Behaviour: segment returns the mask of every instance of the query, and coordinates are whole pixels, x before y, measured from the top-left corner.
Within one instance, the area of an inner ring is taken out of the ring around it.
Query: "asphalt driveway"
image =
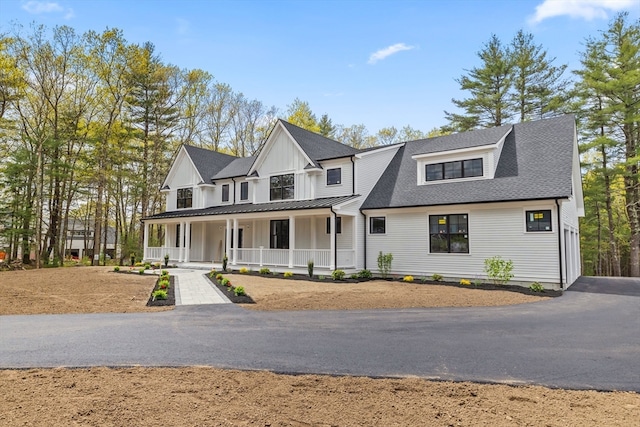
[[[182,306],[170,312],[124,314],[0,316],[0,368],[112,366],[172,366],[205,365],[224,368],[263,369],[279,372],[377,376],[416,376],[435,379],[542,385],[574,389],[623,390],[640,391],[640,296],[584,292],[572,286],[563,296],[548,301],[504,307],[478,308],[345,311],[260,312],[249,311],[230,304],[218,305]]]

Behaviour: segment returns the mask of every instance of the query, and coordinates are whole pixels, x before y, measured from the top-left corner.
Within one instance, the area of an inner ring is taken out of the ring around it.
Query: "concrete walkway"
[[[230,303],[227,297],[208,281],[204,276],[205,272],[201,270],[179,269],[171,269],[170,274],[174,276],[176,283],[175,295],[176,299],[176,305],[190,305],[213,304],[219,304]]]

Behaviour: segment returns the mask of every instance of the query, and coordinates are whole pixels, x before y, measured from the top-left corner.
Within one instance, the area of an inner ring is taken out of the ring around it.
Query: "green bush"
[[[342,270],[337,269],[339,270],[334,270],[331,275],[333,280],[343,280],[345,276],[345,272]]]
[[[310,278],[313,277],[314,266],[314,262],[313,260],[309,260],[307,265],[308,269],[308,275]]]
[[[266,275],[272,274],[269,268],[264,267],[259,270],[259,274]]]
[[[138,274],[143,275],[145,273],[145,269],[143,268],[141,268],[138,272]]]
[[[392,264],[393,257],[392,253],[384,254],[380,250],[377,260],[378,265],[378,269],[382,277],[384,278],[388,277],[389,273],[390,273]]]
[[[293,272],[288,271],[283,273],[284,278],[289,278],[293,277]]]
[[[242,267],[239,269],[239,273],[242,274],[247,274],[249,272],[248,268],[244,267]]]
[[[228,258],[227,254],[225,252],[225,254],[222,261],[222,270],[225,271],[227,270]]]
[[[224,276],[220,273],[219,272],[216,276],[216,280],[218,281],[222,281],[224,278]]]
[[[529,289],[535,292],[543,292],[545,287],[538,282],[533,282],[529,287]]]
[[[120,271],[120,267],[119,266],[115,266],[113,270],[114,272],[118,272]]]
[[[239,287],[234,288],[234,292],[236,296],[242,296],[246,295],[244,287],[241,286],[237,286]]]
[[[167,291],[163,290],[160,289],[153,292],[152,295],[154,300],[166,300],[167,298]]]
[[[358,273],[354,273],[350,275],[351,280],[352,279],[357,279],[355,280],[359,279],[359,277]]]
[[[231,281],[229,279],[225,278],[224,277],[221,281],[221,285],[228,287],[231,287]]]
[[[167,279],[160,279],[158,283],[158,287],[162,288],[160,289],[165,289],[170,287],[170,281]]]
[[[215,278],[217,274],[217,271],[214,269],[212,269],[209,273],[209,278]]]
[[[441,281],[443,280],[443,276],[439,274],[435,273],[431,276],[431,280],[436,281]]]
[[[372,274],[370,270],[366,269],[365,269],[358,271],[358,278],[363,279],[370,279],[372,278]]]
[[[495,256],[491,258],[485,259],[484,264],[484,272],[487,273],[488,278],[492,280],[496,284],[504,284],[508,282],[514,276],[512,272],[513,270],[513,263],[510,259],[509,261],[503,259],[499,256]]]
[[[169,275],[169,271],[167,270],[161,270],[161,275]]]

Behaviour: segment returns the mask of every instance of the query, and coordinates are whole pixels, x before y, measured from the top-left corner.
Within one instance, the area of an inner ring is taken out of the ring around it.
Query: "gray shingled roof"
[[[399,150],[360,209],[371,209],[397,207],[447,205],[490,202],[563,198],[570,197],[572,190],[572,165],[574,145],[575,119],[572,114],[560,117],[502,127],[409,142]],[[416,185],[416,160],[411,159],[414,155],[490,144],[497,142],[510,127],[514,128],[506,138],[494,179],[489,179],[448,182],[444,181],[429,185]]]
[[[347,196],[333,197],[308,200],[297,200],[255,204],[251,203],[220,206],[198,209],[169,211],[150,216],[143,219],[145,220],[207,216],[263,212],[269,212],[329,208],[354,199],[360,195],[351,195]]]
[[[237,158],[236,157],[211,150],[188,145],[185,144],[184,147],[205,183],[209,183],[212,176],[223,169],[233,161]]]
[[[291,135],[305,152],[316,164],[315,166],[319,166],[317,163],[318,161],[351,156],[356,154],[362,151],[349,146],[301,128],[285,121],[281,120],[280,121]]]
[[[235,177],[246,176],[252,165],[255,160],[256,156],[249,156],[251,157],[236,158],[231,162],[223,169],[211,177],[213,179],[222,179]]]

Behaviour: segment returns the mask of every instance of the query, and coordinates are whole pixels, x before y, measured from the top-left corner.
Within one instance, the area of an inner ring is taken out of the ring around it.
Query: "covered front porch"
[[[186,216],[178,218],[145,219],[144,250],[144,261],[163,261],[167,254],[171,263],[186,264],[193,263],[220,267],[226,254],[228,267],[235,269],[245,267],[255,270],[264,267],[279,269],[306,269],[309,261],[313,261],[315,269],[355,269],[357,264],[355,249],[355,217],[336,213],[329,209],[208,216]]]

